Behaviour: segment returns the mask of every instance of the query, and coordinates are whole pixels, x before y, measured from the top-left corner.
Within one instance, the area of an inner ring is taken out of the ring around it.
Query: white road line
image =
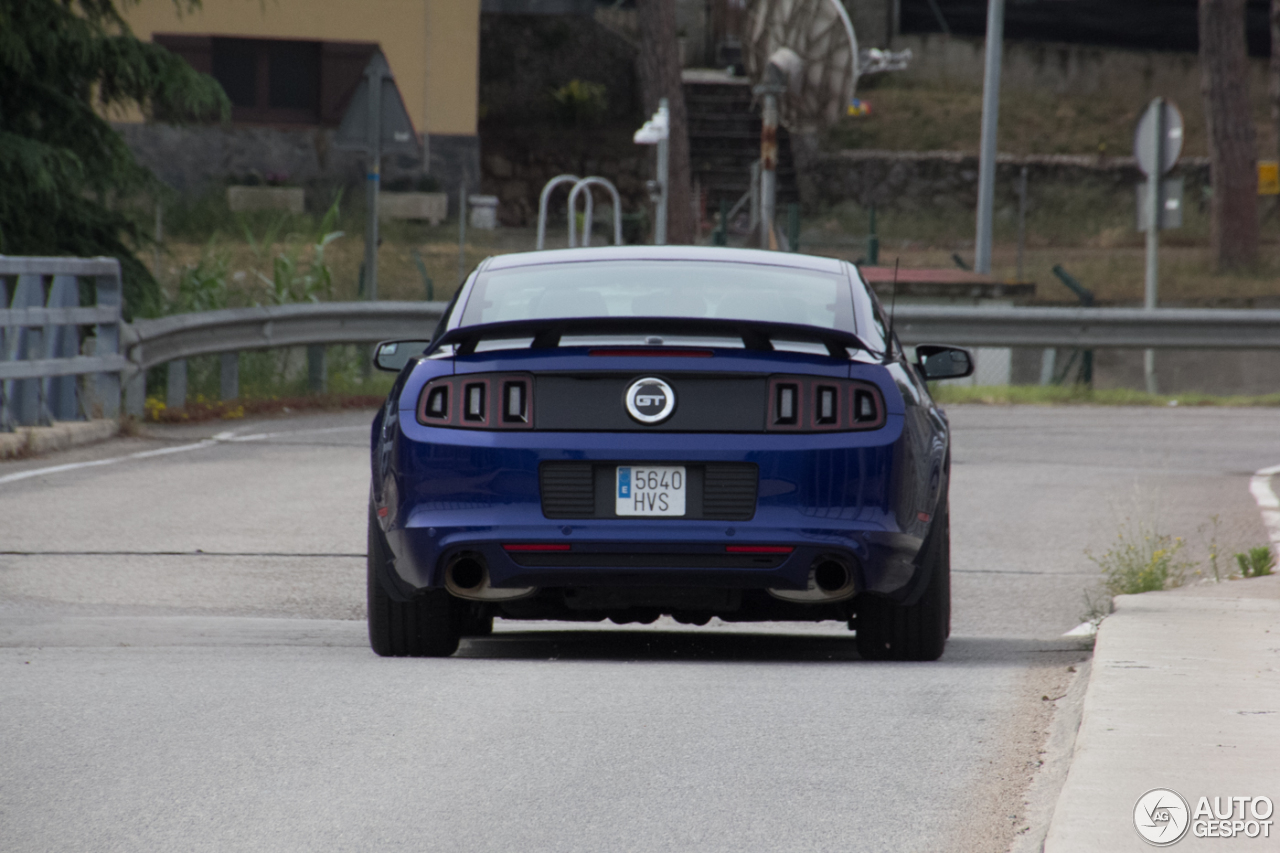
[[[193,451],[213,446],[220,443],[260,441],[276,437],[356,431],[367,431],[369,426],[352,426],[238,435],[234,430],[221,432],[208,439],[193,443],[138,452],[118,457],[52,466],[24,471],[0,477],[0,485],[41,476],[94,467],[110,465],[126,461],[143,459]]]
[[[354,431],[369,432],[370,425],[362,425],[358,426],[351,426],[328,428],[319,428],[303,430],[271,432],[238,436],[227,434],[227,441],[239,442],[258,441],[277,437],[348,432]]]
[[[1280,501],[1271,486],[1272,477],[1280,473],[1280,464],[1258,470],[1251,478],[1250,490],[1259,508],[1271,542],[1273,552],[1280,558]]]

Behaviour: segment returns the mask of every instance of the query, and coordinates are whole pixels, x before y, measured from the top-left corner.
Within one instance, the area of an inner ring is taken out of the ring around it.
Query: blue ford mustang
[[[848,622],[862,657],[930,661],[942,655],[949,629],[948,425],[923,380],[967,375],[973,370],[967,351],[941,346],[920,346],[910,364],[855,266],[831,259],[763,251],[689,247],[617,247],[512,254],[483,261],[462,286],[431,340],[384,342],[374,360],[400,375],[373,425],[368,557],[368,623],[372,648],[380,655],[440,656],[454,653],[461,637],[490,632],[493,618],[650,622],[665,614],[682,623],[779,620]]]

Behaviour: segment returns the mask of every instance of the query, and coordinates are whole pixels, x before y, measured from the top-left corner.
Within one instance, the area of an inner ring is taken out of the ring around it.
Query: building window
[[[239,124],[294,124],[336,126],[361,79],[364,67],[377,48],[377,44],[362,42],[325,42],[273,39],[255,39],[202,35],[155,34],[153,40],[184,59],[197,70],[212,75],[224,89],[232,105],[231,120]]]
[[[212,75],[222,86],[232,103],[232,121],[253,122],[315,123],[319,120],[320,44],[315,42],[224,38],[214,37],[211,44]]]

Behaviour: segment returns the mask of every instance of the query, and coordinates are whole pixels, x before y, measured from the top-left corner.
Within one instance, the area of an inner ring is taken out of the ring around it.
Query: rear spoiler
[[[580,334],[626,334],[631,333],[726,337],[740,337],[746,350],[773,351],[772,339],[816,342],[825,345],[831,357],[846,359],[850,347],[878,355],[856,335],[846,331],[796,324],[709,318],[641,317],[587,317],[512,321],[456,327],[433,341],[430,352],[450,344],[457,345],[457,355],[471,355],[480,341],[532,337],[532,349],[558,348],[562,336]]]

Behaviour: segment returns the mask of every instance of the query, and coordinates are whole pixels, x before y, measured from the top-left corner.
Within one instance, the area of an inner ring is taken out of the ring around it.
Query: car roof
[[[837,274],[842,272],[842,261],[831,258],[766,250],[697,246],[656,246],[638,245],[559,249],[507,254],[491,257],[482,268],[486,271],[550,264],[580,262],[638,261],[643,260],[742,263],[785,267]]]

